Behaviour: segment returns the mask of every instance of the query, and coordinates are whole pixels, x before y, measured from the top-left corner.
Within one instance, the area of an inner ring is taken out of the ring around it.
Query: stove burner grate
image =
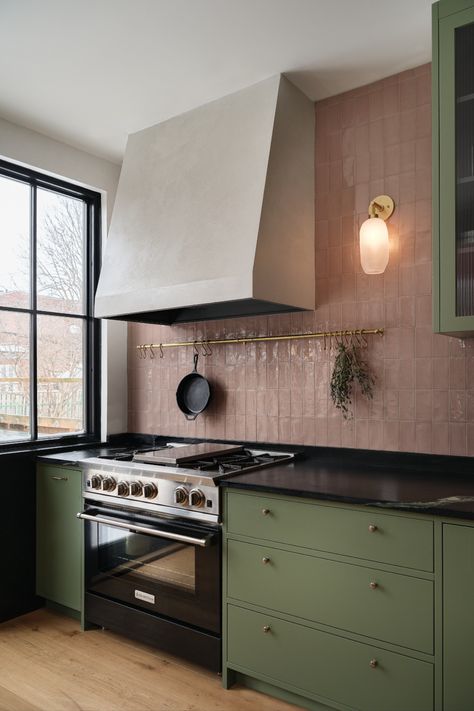
[[[266,453],[256,455],[247,449],[238,453],[213,457],[186,463],[184,468],[208,472],[217,471],[221,474],[226,474],[241,471],[254,466],[268,464],[279,461],[281,457],[277,455],[273,455]]]

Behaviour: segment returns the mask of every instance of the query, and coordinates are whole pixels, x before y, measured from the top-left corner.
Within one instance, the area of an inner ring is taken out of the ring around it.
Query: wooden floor
[[[47,610],[42,609],[0,625],[0,711],[293,711],[295,707],[248,689],[236,687],[228,691],[222,689],[219,676],[171,656],[103,630],[96,630],[82,633],[77,622]]]

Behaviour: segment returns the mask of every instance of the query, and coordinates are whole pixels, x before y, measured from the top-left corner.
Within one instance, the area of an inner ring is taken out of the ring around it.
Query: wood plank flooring
[[[295,711],[296,707],[247,689],[236,687],[228,691],[221,688],[220,677],[187,662],[144,645],[133,642],[107,631],[97,630],[82,633],[78,622],[48,610],[42,609],[0,625],[0,711]]]

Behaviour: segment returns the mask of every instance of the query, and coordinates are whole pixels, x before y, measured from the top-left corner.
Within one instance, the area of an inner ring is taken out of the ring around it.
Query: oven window
[[[190,594],[195,594],[196,588],[196,552],[194,546],[136,533],[121,530],[101,524],[99,528],[99,535],[98,558],[99,575],[107,577],[113,576],[150,582],[168,586]]]

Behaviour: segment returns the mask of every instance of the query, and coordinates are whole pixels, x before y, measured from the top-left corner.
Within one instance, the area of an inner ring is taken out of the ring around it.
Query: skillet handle
[[[193,372],[197,372],[197,367],[198,363],[199,355],[200,354],[196,353],[194,355],[194,367]],[[194,419],[196,418],[191,418]]]
[[[194,421],[197,417],[198,413],[192,415],[185,413],[185,418],[189,421]]]

